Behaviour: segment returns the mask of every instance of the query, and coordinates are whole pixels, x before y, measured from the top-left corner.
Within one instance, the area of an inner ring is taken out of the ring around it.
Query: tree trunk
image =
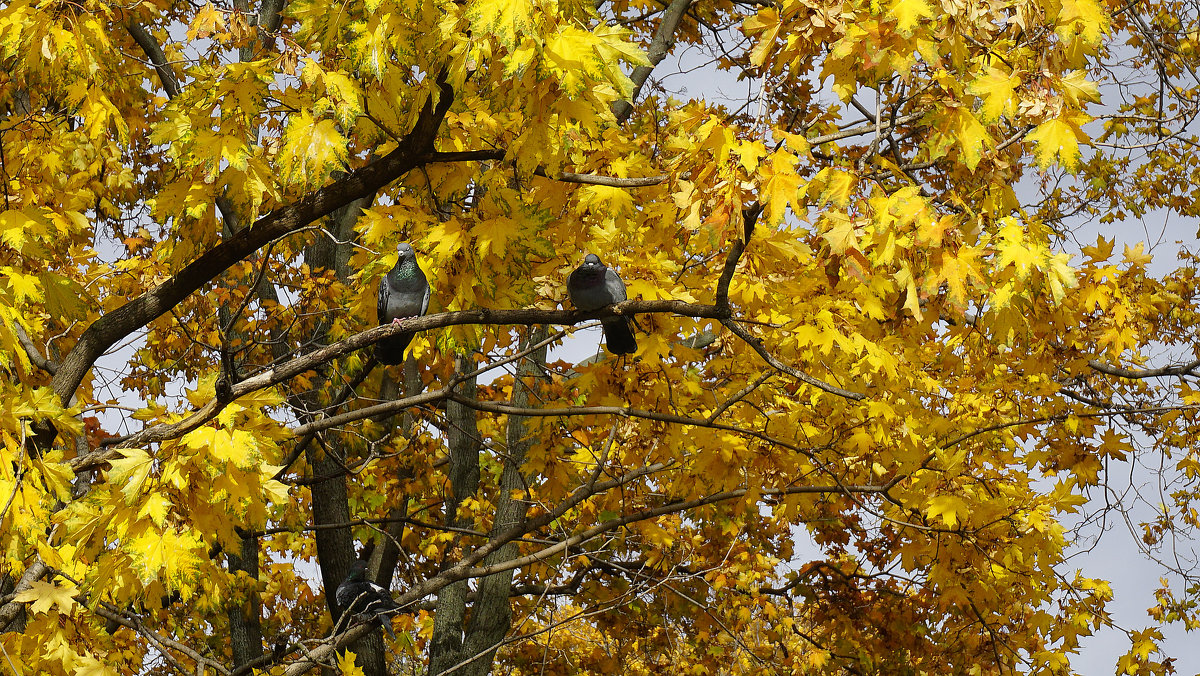
[[[326,437],[320,435],[306,449],[306,459],[316,480],[310,487],[314,525],[346,524],[351,520],[345,481],[345,451],[325,441]],[[356,201],[332,213],[328,221],[329,236],[321,236],[305,250],[305,257],[314,272],[324,269],[331,269],[344,284],[349,282],[350,272],[348,264],[350,253],[349,243],[354,237],[353,227],[362,209],[370,204],[371,198]],[[351,565],[357,558],[350,527],[320,528],[314,533],[327,606],[335,623],[340,619],[342,610],[337,604],[334,592],[348,573]],[[349,647],[357,656],[357,663],[367,676],[383,676],[387,674],[384,647],[380,630],[363,637]],[[302,399],[306,410],[316,410],[320,405],[316,394],[322,389],[314,386],[314,391]],[[323,342],[326,330],[321,326],[312,337],[312,343]],[[313,382],[330,382],[323,372]]]
[[[445,524],[454,527],[470,527],[470,523],[457,517],[457,509],[461,503],[477,491],[480,476],[479,461],[480,444],[475,411],[457,402],[447,401],[446,411],[448,427],[447,438],[450,460],[449,474],[451,493],[446,502]],[[447,585],[439,592],[436,607],[433,632],[430,644],[430,675],[436,676],[455,666],[460,660],[463,644],[463,622],[466,610],[467,581],[463,580]],[[457,535],[443,562],[443,568],[448,568],[459,558],[462,535]],[[456,373],[469,372],[475,367],[469,354],[458,354],[455,360]],[[464,397],[473,399],[476,395],[476,381],[473,377],[457,388]]]
[[[478,584],[470,620],[463,632],[467,586],[465,580],[444,588],[438,599],[433,638],[430,648],[430,674],[436,676],[451,670],[457,676],[486,676],[490,671],[497,650],[511,627],[511,607],[509,599],[514,571],[510,570],[482,578]],[[496,512],[492,530],[492,537],[525,520],[527,500],[513,497],[518,491],[527,492],[527,478],[520,472],[526,453],[532,442],[525,417],[509,416],[506,440],[507,449],[496,500]],[[450,401],[446,407],[451,427],[451,481],[454,495],[447,507],[447,524],[465,527],[471,524],[452,521],[453,508],[477,489],[479,480],[479,460],[474,411]],[[516,407],[527,407],[533,387],[532,380],[542,374],[547,350],[543,346],[521,361],[513,387],[512,404]],[[517,545],[510,542],[486,557],[481,565],[490,565],[511,559],[517,555]],[[523,350],[545,338],[548,332],[544,326],[531,327],[519,349]],[[474,398],[475,389],[473,382],[461,390],[464,396]],[[462,440],[462,450],[456,454],[454,434],[468,438]],[[471,368],[469,364],[460,365],[459,370]]]
[[[261,615],[260,602],[256,586],[252,586],[245,594],[244,598],[240,604],[232,603],[226,609],[230,630],[233,664],[235,668],[260,657],[264,651],[260,619]],[[251,532],[242,536],[240,552],[227,554],[230,572],[243,571],[254,580],[258,580],[258,559],[259,555],[257,538]]]

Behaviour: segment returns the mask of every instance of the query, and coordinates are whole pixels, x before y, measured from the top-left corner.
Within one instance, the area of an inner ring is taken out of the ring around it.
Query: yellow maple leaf
[[[205,553],[206,549],[201,539],[190,531],[178,532],[172,528],[160,533],[148,530],[129,541],[126,548],[142,566],[145,579],[160,579],[172,586],[190,579],[198,568],[200,559],[197,553]]]
[[[1083,247],[1082,251],[1085,256],[1096,262],[1107,260],[1112,254],[1115,242],[1115,238],[1110,238],[1106,240],[1102,235],[1098,235],[1096,244]]]
[[[345,168],[347,160],[347,139],[338,129],[333,120],[327,119],[316,120],[309,111],[301,111],[290,118],[278,158],[285,180],[290,183],[311,187],[321,183],[327,175],[333,171]]]
[[[1065,39],[1071,39],[1077,36],[1083,39],[1087,44],[1097,44],[1110,27],[1109,18],[1100,4],[1094,0],[1063,0],[1056,28],[1056,32]]]
[[[193,41],[198,38],[203,39],[214,33],[225,29],[225,23],[224,14],[210,2],[198,11],[189,26],[187,33],[188,40]]]
[[[1026,277],[1029,271],[1041,258],[1045,252],[1040,250],[1036,245],[1030,246],[1025,243],[1025,231],[1014,219],[1006,218],[1006,224],[1001,229],[998,235],[999,243],[997,247],[999,254],[996,264],[996,269],[1002,269],[1010,265],[1015,266],[1018,279]]]
[[[18,303],[24,303],[28,301],[41,302],[44,298],[38,277],[34,275],[26,275],[10,267],[0,267],[0,276],[6,280],[9,288],[13,294],[14,300]]]
[[[1048,120],[1040,125],[1026,137],[1037,144],[1036,155],[1039,166],[1044,169],[1051,164],[1056,156],[1065,169],[1072,170],[1076,167],[1080,155],[1079,142],[1089,140],[1087,135],[1080,129],[1080,124],[1087,121],[1088,117],[1080,112],[1079,114]]]
[[[74,599],[77,590],[74,586],[60,587],[51,582],[38,580],[31,583],[30,588],[19,592],[13,599],[18,602],[23,603],[32,602],[31,609],[35,614],[47,612],[52,606],[57,606],[62,613],[70,613],[76,603]]]
[[[830,250],[835,253],[844,253],[847,249],[856,248],[858,243],[855,223],[843,213],[837,212],[829,212],[822,223],[828,226],[821,235],[829,244]]]
[[[110,461],[111,467],[108,473],[108,480],[111,484],[119,486],[126,499],[126,504],[131,504],[141,490],[148,477],[153,465],[153,457],[143,450],[139,449],[120,449],[124,457]]]
[[[1077,287],[1078,283],[1074,270],[1069,263],[1071,255],[1067,253],[1060,253],[1049,257],[1045,264],[1041,266],[1050,287],[1052,298],[1056,304],[1061,302],[1065,296],[1065,289]]]
[[[1153,261],[1153,255],[1144,252],[1145,246],[1144,242],[1137,242],[1134,246],[1125,245],[1123,254],[1125,262],[1134,267],[1143,267]]]
[[[756,67],[762,67],[774,47],[782,26],[778,11],[773,7],[766,7],[758,11],[758,13],[745,19],[741,29],[743,33],[749,37],[759,36],[750,56],[752,64]]]
[[[966,503],[962,498],[952,495],[940,495],[930,499],[926,511],[927,515],[931,518],[940,518],[949,528],[954,528],[960,520],[960,516],[965,516],[969,511]]]
[[[925,0],[893,0],[888,10],[888,15],[896,17],[897,21],[897,31],[904,36],[911,36],[912,30],[917,24],[921,18],[929,19],[934,16],[932,6]]]
[[[117,676],[119,672],[94,657],[87,655],[77,657],[75,669],[73,676]]]
[[[981,159],[984,145],[992,143],[992,139],[981,122],[968,110],[964,108],[956,108],[951,117],[951,128],[962,150],[962,158],[968,169],[974,171]]]
[[[353,651],[347,650],[337,657],[337,666],[340,672],[344,676],[364,676],[363,670],[355,664],[356,655]]]
[[[1074,106],[1081,106],[1083,102],[1100,102],[1100,95],[1096,83],[1089,81],[1084,70],[1075,70],[1057,80],[1062,88],[1061,90],[1067,102]]]
[[[993,66],[988,69],[987,73],[973,81],[968,87],[968,91],[982,99],[981,116],[985,122],[993,122],[1005,115],[1011,115],[1015,109],[1014,89],[1021,84],[1021,78],[1015,73],[1007,74],[999,68]]]
[[[466,15],[472,26],[472,31],[478,35],[491,35],[496,37],[503,46],[511,47],[516,43],[518,35],[531,32],[534,26],[535,5],[529,0],[475,0],[468,9]]]
[[[761,199],[765,203],[767,220],[772,225],[780,224],[785,216],[785,210],[789,203],[793,203],[793,210],[796,210],[797,191],[800,185],[801,179],[794,170],[797,159],[793,154],[781,148],[771,155],[770,160],[759,166],[759,173],[764,179],[761,192]]]

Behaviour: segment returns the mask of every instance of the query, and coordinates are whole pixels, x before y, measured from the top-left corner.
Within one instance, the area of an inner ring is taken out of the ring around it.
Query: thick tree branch
[[[41,354],[37,347],[19,322],[12,322],[19,342],[30,360],[35,366],[53,376],[58,370],[58,365],[54,362]]]
[[[125,25],[128,32],[142,49],[158,75],[161,84],[169,99],[175,98],[181,91],[179,83],[174,72],[168,63],[165,53],[145,28],[131,18]]]
[[[72,350],[63,360],[51,386],[63,401],[69,400],[96,359],[119,340],[163,314],[226,269],[268,243],[301,228],[364,195],[371,194],[420,165],[422,157],[431,152],[437,131],[454,98],[454,92],[442,75],[438,75],[439,97],[436,104],[428,101],[414,128],[392,152],[292,204],[278,208],[258,219],[255,223],[202,255],[166,281],[100,318],[85,330]]]
[[[1200,368],[1200,358],[1190,363],[1182,365],[1164,367],[1153,369],[1128,369],[1111,365],[1095,360],[1088,361],[1088,366],[1094,370],[1115,377],[1131,379],[1141,379],[1157,377],[1183,376],[1188,375],[1195,376]]]
[[[33,582],[41,579],[50,569],[40,560],[30,565],[14,587],[12,593],[17,594],[30,588]],[[0,608],[0,631],[5,630],[17,617],[25,604],[14,601],[9,601]]]
[[[674,46],[674,34],[693,0],[672,0],[663,13],[659,26],[647,50],[647,57],[652,65],[636,67],[630,77],[634,86],[630,99],[617,102],[611,106],[619,124],[626,122],[633,112],[633,102],[636,101],[646,81],[653,70],[665,57]]]

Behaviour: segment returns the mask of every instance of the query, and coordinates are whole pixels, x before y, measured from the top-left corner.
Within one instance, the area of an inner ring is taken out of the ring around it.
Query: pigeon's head
[[[584,269],[596,269],[603,270],[607,268],[596,254],[589,253],[585,257],[581,267]]]
[[[365,580],[368,566],[368,562],[364,560],[357,560],[351,567],[347,575],[346,579],[352,581],[360,581]]]
[[[415,251],[409,243],[405,242],[401,242],[397,248],[398,255],[397,262],[399,264],[409,261],[415,260]]]

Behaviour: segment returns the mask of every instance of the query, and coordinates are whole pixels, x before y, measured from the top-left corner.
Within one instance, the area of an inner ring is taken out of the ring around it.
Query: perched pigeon
[[[377,310],[379,324],[396,323],[405,318],[424,315],[429,307],[430,288],[426,277],[416,261],[415,251],[407,242],[398,245],[398,255],[396,265],[380,281]],[[405,350],[415,334],[411,332],[405,332],[379,341],[376,345],[376,356],[381,363],[390,365],[403,363]]]
[[[362,559],[354,563],[346,577],[336,589],[335,597],[344,614],[354,614],[369,615],[374,619],[378,619],[391,638],[396,638],[387,615],[401,608],[395,603],[388,591],[366,578],[367,562]]]
[[[589,311],[626,300],[627,296],[624,283],[616,273],[605,266],[597,255],[588,253],[583,262],[569,277],[567,283],[567,290],[573,304],[580,310]],[[615,354],[625,354],[634,353],[637,349],[637,344],[632,332],[629,319],[621,316],[601,319],[608,350]]]

